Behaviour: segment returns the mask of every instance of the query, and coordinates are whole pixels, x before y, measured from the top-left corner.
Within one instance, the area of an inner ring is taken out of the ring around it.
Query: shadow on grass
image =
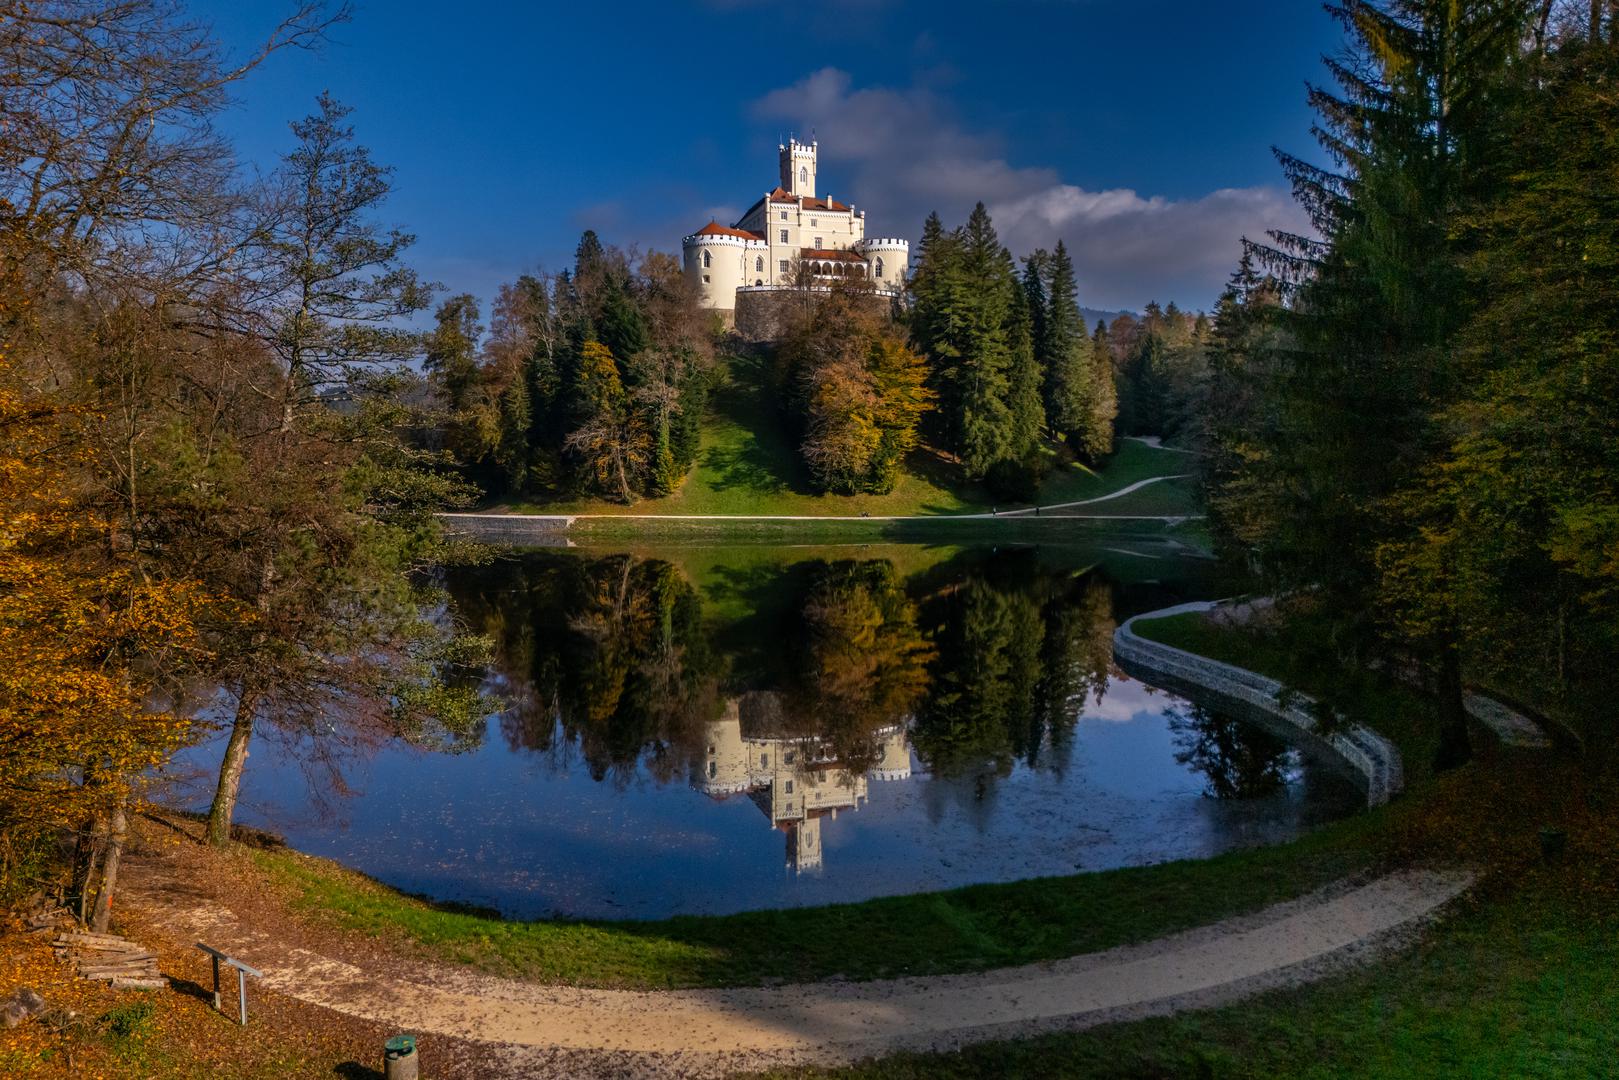
[[[384,1080],[385,1074],[371,1067],[351,1061],[342,1063],[334,1067],[332,1075],[349,1080]]]

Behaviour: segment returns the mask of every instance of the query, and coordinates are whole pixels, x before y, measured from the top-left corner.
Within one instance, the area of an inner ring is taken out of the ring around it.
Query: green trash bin
[[[419,1066],[415,1036],[399,1035],[390,1038],[385,1042],[384,1065],[384,1080],[418,1080]]]

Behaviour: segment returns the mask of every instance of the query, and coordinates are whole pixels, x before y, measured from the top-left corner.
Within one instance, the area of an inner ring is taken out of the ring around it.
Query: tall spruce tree
[[[1090,401],[1092,390],[1091,351],[1077,303],[1077,289],[1072,262],[1063,242],[1059,240],[1049,260],[1049,285],[1045,291],[1048,299],[1039,359],[1044,371],[1044,399],[1047,424],[1052,434],[1062,436],[1077,448],[1085,444],[1091,419]]]
[[[1458,270],[1453,234],[1455,208],[1498,176],[1491,119],[1505,70],[1530,32],[1528,4],[1511,0],[1458,4],[1448,0],[1357,1],[1334,8],[1351,46],[1346,57],[1327,62],[1341,89],[1312,88],[1309,98],[1320,118],[1316,133],[1333,166],[1329,169],[1283,154],[1282,165],[1321,240],[1283,236],[1259,253],[1297,289],[1294,301],[1282,310],[1287,349],[1278,360],[1276,421],[1254,466],[1277,496],[1274,527],[1265,541],[1262,564],[1278,589],[1307,590],[1334,628],[1328,636],[1343,659],[1357,666],[1393,645],[1415,655],[1435,671],[1443,712],[1442,766],[1457,763],[1468,755],[1466,720],[1462,707],[1459,627],[1452,611],[1396,625],[1379,614],[1377,552],[1422,529],[1424,522],[1394,505],[1401,485],[1434,458],[1443,442],[1437,419],[1456,389],[1450,351],[1471,302]]]

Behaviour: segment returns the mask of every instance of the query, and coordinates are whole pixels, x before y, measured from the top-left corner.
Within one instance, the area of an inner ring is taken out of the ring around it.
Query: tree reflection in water
[[[1175,755],[1177,761],[1201,773],[1207,779],[1206,795],[1221,800],[1242,800],[1263,798],[1280,792],[1286,786],[1290,754],[1287,744],[1259,727],[1193,705],[1188,708],[1168,710],[1167,719],[1177,747]]]
[[[746,710],[747,735],[803,743],[802,759],[836,762],[844,773],[862,774],[891,752],[890,730],[903,729],[930,772],[942,777],[977,776],[986,785],[1018,763],[1060,770],[1087,697],[1100,701],[1108,685],[1113,625],[1111,587],[1096,574],[1047,567],[1032,551],[1012,551],[951,566],[934,577],[907,581],[889,559],[813,560],[778,568],[760,588],[777,594],[772,603],[757,603],[741,645],[719,649],[696,588],[669,561],[625,555],[596,558],[538,555],[504,563],[462,585],[457,597],[463,616],[497,643],[495,676],[513,703],[501,723],[511,748],[581,755],[594,778],[626,782],[641,767],[661,781],[704,769],[706,726],[727,717],[728,704],[749,693],[774,696]]]
[[[663,561],[623,555],[597,559],[549,558],[515,561],[480,579],[481,589],[460,596],[463,614],[496,642],[496,677],[505,684],[513,705],[501,719],[502,734],[513,749],[556,752],[576,749],[595,779],[627,784],[641,767],[665,782],[686,775],[704,723],[721,713],[720,662],[707,645],[698,594],[673,565]]]
[[[457,620],[492,641],[494,661],[479,672],[509,705],[481,744],[455,757],[381,747],[345,822],[306,814],[303,786],[287,763],[260,770],[256,821],[411,892],[488,905],[519,917],[647,918],[824,903],[1205,855],[1282,839],[1364,805],[1362,791],[1242,727],[1188,710],[1172,730],[1167,713],[1180,700],[1119,676],[1110,664],[1115,619],[1215,592],[1216,585],[1195,580],[1203,563],[1058,545],[1035,550],[898,546],[789,548],[760,545],[604,555],[561,550],[527,553],[445,575]]]
[[[1115,594],[1101,573],[1052,565],[1030,548],[963,557],[906,578],[890,559],[812,559],[734,575],[732,588],[748,600],[739,619],[705,618],[703,597],[677,566],[661,559],[632,556],[535,555],[501,565],[460,596],[463,615],[497,642],[497,678],[514,704],[501,721],[510,748],[582,760],[592,778],[625,785],[642,772],[660,782],[686,781],[715,800],[746,796],[784,836],[788,865],[802,870],[821,866],[820,821],[865,804],[871,783],[910,777],[912,750],[931,777],[951,782],[931,790],[930,799],[959,800],[987,814],[999,783],[1019,766],[1060,775],[1073,759],[1075,728],[1091,701],[1100,706],[1110,683]],[[1169,714],[1177,762],[1204,775],[1207,794],[1219,800],[1256,799],[1282,791],[1288,782],[1288,746],[1260,729],[1194,707]]]

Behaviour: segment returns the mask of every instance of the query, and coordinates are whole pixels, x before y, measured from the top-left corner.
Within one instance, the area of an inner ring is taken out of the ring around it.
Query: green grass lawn
[[[1308,988],[1274,992],[1231,1007],[1029,1040],[988,1044],[948,1055],[904,1055],[849,1068],[771,1074],[856,1080],[943,1080],[996,1077],[1186,1080],[1450,1080],[1456,1078],[1551,1080],[1609,1077],[1619,1074],[1619,1024],[1614,1016],[1619,985],[1619,923],[1613,910],[1570,918],[1569,876],[1535,871],[1512,895],[1473,904],[1452,917],[1427,943],[1368,968]]]
[[[825,515],[829,516],[870,514],[875,516],[970,513],[988,511],[994,502],[980,486],[964,483],[957,464],[924,447],[913,453],[896,490],[884,495],[822,495],[813,491],[767,391],[757,358],[735,358],[713,396],[695,467],[679,490],[664,498],[644,500],[629,506],[601,499],[573,499],[504,505],[508,511],[559,514]],[[1112,492],[1144,478],[1192,472],[1196,460],[1188,454],[1153,448],[1136,441],[1122,439],[1115,453],[1097,471],[1072,463],[1054,468],[1045,479],[1038,502],[1049,504],[1085,499]]]
[[[413,899],[332,863],[292,853],[255,853],[255,860],[298,909],[346,928],[406,942],[435,957],[538,980],[609,986],[653,987],[738,985],[839,976],[856,979],[967,971],[1057,958],[1147,939],[1297,896],[1346,874],[1426,848],[1422,836],[1432,815],[1421,799],[1407,798],[1391,806],[1329,826],[1290,844],[1235,852],[1211,859],[992,885],[843,905],[644,922],[510,921]],[[1421,699],[1400,687],[1390,687],[1386,701],[1367,696],[1373,726],[1418,726],[1426,714]],[[1175,634],[1184,645],[1204,629],[1158,619],[1145,624],[1148,633]],[[1211,654],[1248,647],[1234,640],[1200,642]],[[709,586],[722,587],[700,562],[687,570]],[[1262,670],[1278,658],[1251,652],[1246,661]]]
[[[1376,964],[1306,987],[1274,992],[1229,1007],[1109,1026],[1093,1031],[987,1044],[951,1054],[906,1054],[836,1070],[807,1069],[766,1075],[831,1080],[903,1080],[1030,1076],[1098,1080],[1263,1080],[1283,1076],[1308,1080],[1425,1080],[1429,1078],[1581,1078],[1619,1075],[1619,846],[1619,791],[1555,756],[1481,746],[1479,758],[1462,770],[1434,778],[1425,766],[1432,744],[1425,701],[1403,687],[1368,679],[1350,693],[1362,719],[1399,742],[1420,785],[1390,808],[1373,842],[1397,861],[1459,861],[1486,869],[1485,882],[1419,944]],[[1256,669],[1308,691],[1316,682],[1286,631],[1260,634],[1216,626],[1198,613],[1136,623],[1142,636]],[[1546,822],[1569,832],[1569,851],[1551,864],[1538,857],[1536,828]]]
[[[511,922],[414,900],[332,863],[288,852],[252,853],[266,878],[310,918],[414,946],[429,956],[538,980],[624,987],[710,986],[960,972],[1052,959],[1140,941],[1287,899],[1357,871],[1404,864],[1460,863],[1484,870],[1483,884],[1418,945],[1369,968],[1224,1008],[934,1055],[901,1055],[848,1068],[771,1074],[856,1080],[987,1076],[1215,1078],[1596,1077],[1619,1059],[1619,814],[1619,793],[1558,756],[1484,746],[1468,767],[1436,776],[1412,760],[1412,789],[1389,806],[1324,828],[1290,844],[1235,852],[1215,858],[822,907],[645,922]],[[1136,624],[1145,636],[1238,662],[1309,690],[1312,681],[1282,635],[1239,631],[1184,616]],[[1427,748],[1427,704],[1404,687],[1371,680],[1361,685],[1359,719],[1390,734],[1409,756]],[[1537,828],[1556,823],[1570,835],[1567,855],[1549,864],[1539,857]]]
[[[253,852],[253,859],[297,909],[311,918],[420,948],[433,958],[540,981],[615,987],[727,986],[831,978],[867,979],[968,971],[1054,959],[1144,940],[1290,899],[1373,863],[1379,814],[1352,818],[1285,846],[1244,850],[1206,859],[871,900],[859,903],[643,922],[510,921],[413,899],[334,863],[292,852]]]

